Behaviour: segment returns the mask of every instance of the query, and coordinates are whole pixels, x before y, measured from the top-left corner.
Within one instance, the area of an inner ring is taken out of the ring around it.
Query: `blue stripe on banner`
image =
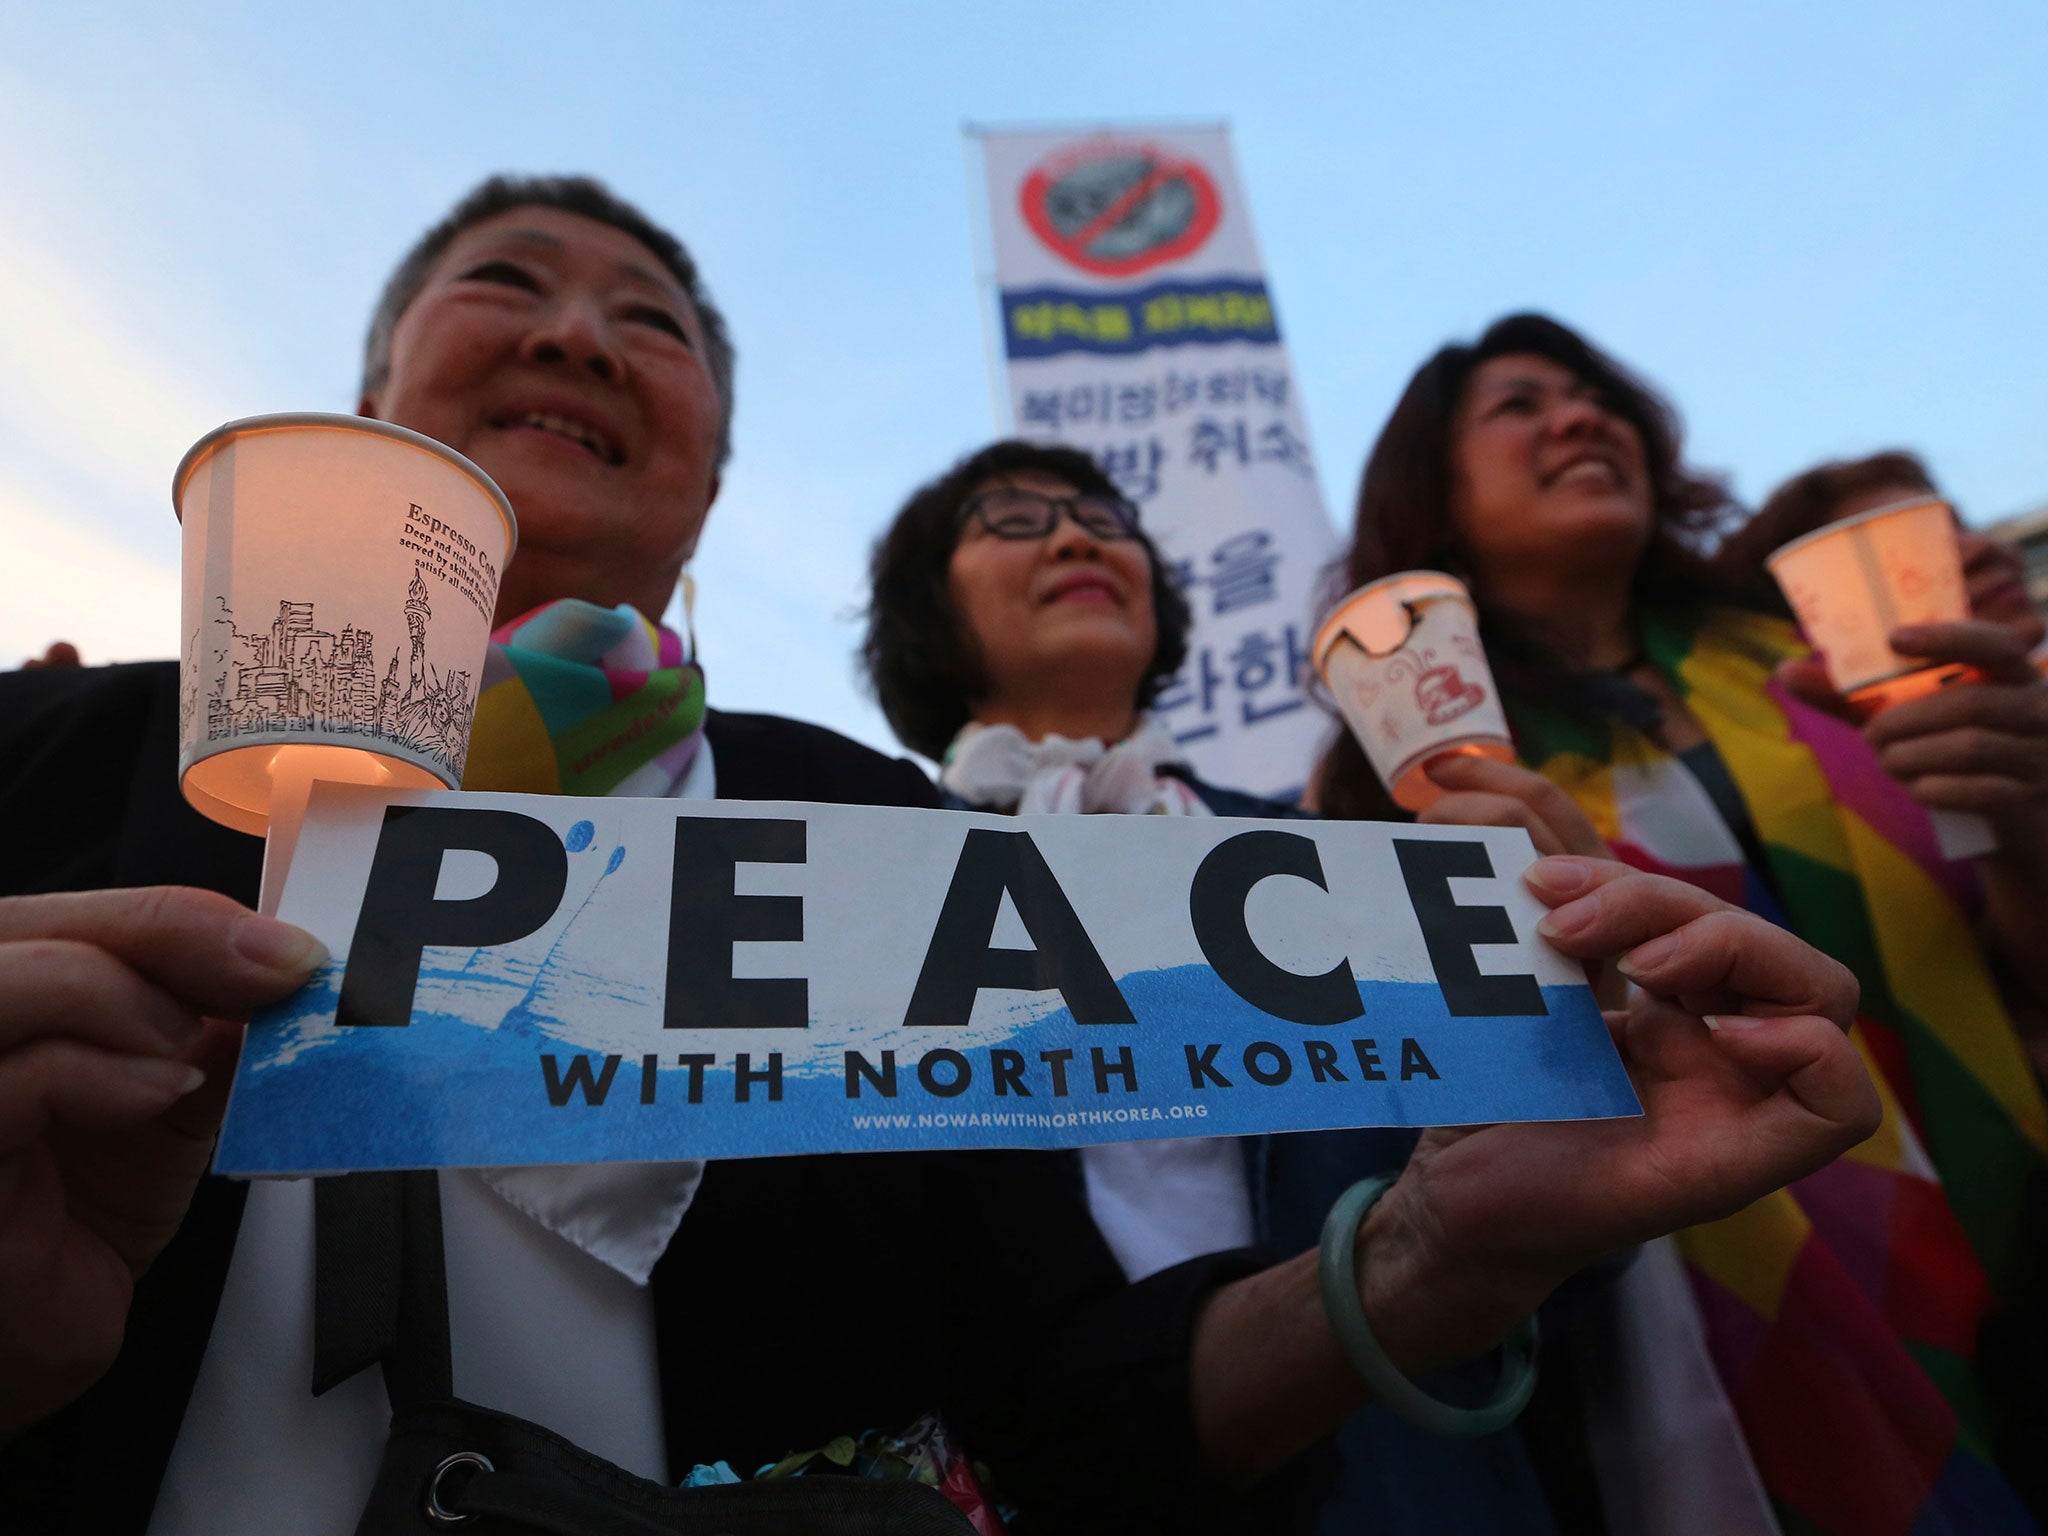
[[[1235,340],[1277,344],[1279,337],[1272,304],[1264,282],[1252,278],[1219,277],[1197,281],[1169,281],[1126,291],[1076,290],[1048,287],[1002,291],[1005,350],[1010,359],[1049,357],[1075,351],[1122,356],[1161,347]]]
[[[333,1028],[339,969],[331,964],[303,992],[258,1016],[216,1166],[231,1173],[780,1155],[829,1151],[1070,1146],[1113,1141],[1390,1125],[1413,1126],[1633,1115],[1639,1107],[1587,987],[1545,987],[1546,1017],[1451,1017],[1434,983],[1360,982],[1366,1014],[1350,1024],[1314,1029],[1283,1023],[1243,1002],[1202,965],[1123,976],[1118,982],[1139,1024],[1078,1027],[1063,1008],[1008,1029],[886,1031],[860,1042],[861,1071],[821,1023],[800,1032],[650,1031],[646,1054],[601,1052],[568,1037],[569,1027],[505,993],[510,1010],[494,1028],[443,1013],[420,1012],[406,1029]],[[421,976],[424,992],[505,984],[430,968]],[[739,1050],[747,1049],[748,1082],[737,1075]]]

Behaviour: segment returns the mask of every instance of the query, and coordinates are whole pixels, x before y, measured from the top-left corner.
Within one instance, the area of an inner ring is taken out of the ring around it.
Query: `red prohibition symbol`
[[[1053,154],[1029,171],[1021,191],[1022,213],[1037,237],[1064,260],[1094,275],[1117,277],[1133,276],[1190,255],[1211,236],[1220,218],[1221,201],[1213,180],[1200,163],[1150,143],[1096,140]]]

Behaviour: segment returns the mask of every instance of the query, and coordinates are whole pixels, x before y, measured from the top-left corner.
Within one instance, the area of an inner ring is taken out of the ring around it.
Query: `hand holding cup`
[[[1775,551],[1766,562],[1815,646],[1829,687],[1819,687],[1810,668],[1796,664],[1783,674],[1787,687],[1802,697],[1864,722],[1988,675],[1966,656],[1985,650],[1984,636],[1962,636],[1962,652],[1951,656],[1945,648],[1969,622],[1970,598],[1952,508],[1936,497],[1916,497],[1834,522]],[[1986,768],[2011,766],[2010,746],[1957,737],[1933,752],[1907,752],[1903,760],[1918,787],[1895,764],[1888,764],[1932,813],[1937,843],[1948,858],[1976,857],[1997,850],[1998,838],[1990,823],[1974,812],[1993,807],[1980,796],[1985,786],[1950,783],[1960,776],[1984,780]],[[1921,717],[1910,713],[1904,726],[1894,723],[1872,740],[1884,751],[1884,738],[1921,730]],[[1986,707],[1980,699],[1936,713],[1944,720],[1973,715]],[[2004,651],[2021,645],[2007,630],[2010,647],[1991,646],[1988,653],[2002,664]]]
[[[2037,808],[2048,796],[2048,689],[2011,626],[1980,620],[1902,626],[1888,637],[1895,650],[1939,665],[1969,668],[1978,681],[1937,691],[1886,708],[1861,725],[1882,766],[1928,808],[1979,812],[1996,817]],[[1835,689],[1820,662],[1809,660],[1784,664],[1777,675],[1787,690],[1813,706],[1853,719],[1858,715]]]
[[[1612,852],[1581,808],[1562,789],[1541,774],[1520,765],[1479,756],[1445,755],[1427,763],[1424,771],[1442,795],[1417,815],[1417,822],[1436,825],[1520,827],[1527,831],[1539,854],[1574,854],[1597,858],[1613,858]]]
[[[1479,640],[1476,608],[1462,583],[1439,571],[1410,571],[1383,578],[1348,594],[1323,622],[1310,649],[1314,665],[1347,724],[1397,805],[1419,813],[1446,792],[1429,771],[1432,764],[1462,755],[1512,764],[1515,755],[1499,694]]]

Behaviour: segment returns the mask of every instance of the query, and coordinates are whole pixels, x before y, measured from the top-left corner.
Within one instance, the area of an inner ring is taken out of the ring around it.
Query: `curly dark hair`
[[[993,475],[1030,469],[1061,478],[1080,493],[1122,495],[1113,481],[1092,457],[1077,449],[1011,439],[985,445],[912,494],[876,544],[870,564],[871,598],[860,659],[888,723],[907,747],[935,761],[941,758],[989,686],[977,648],[962,626],[949,587],[950,562],[958,543],[962,508],[976,488]],[[1151,538],[1141,528],[1136,535],[1150,562],[1157,645],[1134,704],[1146,709],[1186,659],[1191,614],[1186,599]]]
[[[1705,565],[1695,540],[1729,519],[1734,507],[1725,479],[1692,471],[1681,459],[1682,432],[1677,413],[1652,387],[1569,328],[1541,314],[1516,314],[1497,321],[1475,343],[1446,345],[1418,369],[1382,430],[1365,467],[1358,494],[1353,540],[1342,567],[1343,591],[1406,569],[1438,569],[1469,579],[1471,570],[1451,517],[1454,436],[1457,412],[1472,375],[1486,362],[1506,355],[1535,355],[1551,360],[1600,393],[1605,407],[1634,426],[1641,437],[1652,494],[1655,535],[1636,576],[1637,595],[1698,580]]]
[[[1439,569],[1471,582],[1473,571],[1452,518],[1456,420],[1467,386],[1481,364],[1504,355],[1536,355],[1556,363],[1598,391],[1606,408],[1633,425],[1641,437],[1651,490],[1654,532],[1633,579],[1634,606],[1695,605],[1704,600],[1755,601],[1755,595],[1702,554],[1699,542],[1739,515],[1724,478],[1690,469],[1682,457],[1682,431],[1676,411],[1653,387],[1571,329],[1544,315],[1523,312],[1494,322],[1476,342],[1446,345],[1416,371],[1374,444],[1361,479],[1351,546],[1325,582],[1324,607],[1332,607],[1342,594],[1386,575],[1408,569]],[[1475,589],[1487,654],[1505,695],[1542,697],[1571,711],[1581,706],[1569,669],[1540,640],[1505,615],[1488,610],[1485,591]],[[1342,730],[1316,770],[1318,802],[1329,816],[1382,818],[1394,813],[1351,733]]]

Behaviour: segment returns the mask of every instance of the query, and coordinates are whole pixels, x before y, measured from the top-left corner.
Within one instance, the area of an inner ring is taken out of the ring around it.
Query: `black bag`
[[[316,1182],[315,1394],[322,1393],[373,1362],[381,1364],[394,1413],[376,1481],[356,1536],[435,1536],[461,1530],[477,1536],[975,1536],[973,1525],[940,1491],[920,1483],[823,1476],[680,1489],[634,1476],[539,1426],[453,1397],[437,1175],[428,1173],[350,1175]]]

